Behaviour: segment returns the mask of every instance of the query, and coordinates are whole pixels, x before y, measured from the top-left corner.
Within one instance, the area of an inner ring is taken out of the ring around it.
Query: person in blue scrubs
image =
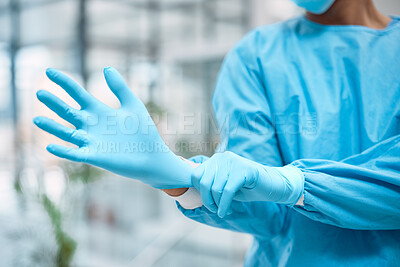
[[[233,48],[224,60],[213,96],[213,106],[221,134],[220,152],[209,158],[201,156],[190,159],[190,168],[167,148],[152,125],[150,134],[102,133],[102,126],[110,126],[106,117],[118,118],[116,124],[134,114],[139,122],[148,121],[149,115],[138,99],[134,97],[118,73],[112,68],[105,68],[105,78],[110,88],[121,102],[121,109],[115,110],[105,106],[69,78],[55,70],[48,70],[48,76],[67,91],[81,106],[82,110],[75,110],[48,92],[38,92],[38,98],[63,118],[75,125],[76,131],[42,117],[34,121],[42,129],[78,146],[79,150],[50,144],[47,150],[57,156],[98,166],[124,176],[138,179],[175,197],[179,209],[189,218],[208,225],[254,235],[254,242],[247,254],[244,266],[400,266],[400,17],[387,17],[378,11],[371,0],[293,0],[308,11],[306,15],[283,22],[254,29]],[[96,151],[94,147],[112,142],[114,148],[132,142],[163,148],[164,153],[154,149],[141,153],[118,150]],[[85,122],[84,117],[99,118],[95,123]]]
[[[247,159],[269,166],[284,166],[289,164],[298,168],[304,175],[304,194],[300,205],[289,206],[263,201],[250,202],[232,201],[231,214],[222,218],[214,211],[203,206],[193,209],[186,209],[177,204],[185,216],[202,223],[221,228],[250,234],[254,236],[254,242],[246,257],[244,266],[400,266],[400,19],[396,17],[387,17],[378,12],[370,0],[337,0],[325,6],[322,1],[294,1],[300,5],[315,12],[277,24],[260,27],[252,31],[239,42],[226,57],[219,75],[213,97],[213,105],[217,121],[221,129],[221,149],[233,152]],[[188,194],[185,189],[167,190],[171,195]],[[209,160],[205,157],[194,157],[193,161],[200,163]]]

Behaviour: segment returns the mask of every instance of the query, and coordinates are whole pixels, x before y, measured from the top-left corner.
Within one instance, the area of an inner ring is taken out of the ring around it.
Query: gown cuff
[[[200,194],[195,188],[191,187],[185,193],[181,195],[176,197],[171,197],[176,201],[185,209],[195,209],[200,207],[203,205]]]

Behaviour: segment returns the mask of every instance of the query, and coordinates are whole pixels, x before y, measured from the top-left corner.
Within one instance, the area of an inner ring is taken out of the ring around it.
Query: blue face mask
[[[326,12],[333,4],[335,0],[292,0],[295,4],[306,9],[308,11],[312,13],[318,14],[322,14]]]

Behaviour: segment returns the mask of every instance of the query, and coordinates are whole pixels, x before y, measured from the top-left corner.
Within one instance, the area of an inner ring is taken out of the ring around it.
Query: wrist
[[[188,187],[184,187],[186,188],[180,188],[164,189],[160,189],[170,196],[175,197],[183,195],[188,189]],[[179,157],[182,161],[186,169],[187,168],[192,169],[197,167],[199,164],[191,161],[179,156]]]
[[[274,167],[273,169],[279,173],[279,174],[285,182],[286,186],[286,194],[284,194],[284,198],[276,202],[278,203],[285,204],[291,206],[298,205],[304,193],[304,175],[301,170],[296,167],[292,165],[287,165],[283,167]]]
[[[175,197],[183,195],[188,189],[189,188],[178,188],[174,189],[160,189],[170,196]]]

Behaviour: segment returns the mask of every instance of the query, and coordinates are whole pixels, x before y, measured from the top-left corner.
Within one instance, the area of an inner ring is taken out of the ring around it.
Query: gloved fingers
[[[70,123],[76,126],[80,126],[82,119],[80,115],[79,116],[79,111],[71,107],[64,102],[60,99],[51,93],[47,91],[43,90],[39,90],[37,93],[37,98],[50,109],[56,113],[59,116]]]
[[[104,72],[104,76],[107,83],[112,92],[114,93],[120,102],[122,106],[131,104],[136,100],[138,100],[131,91],[123,78],[117,70],[111,67],[106,67],[103,72]]]
[[[87,91],[76,82],[72,79],[60,71],[52,68],[50,68],[46,70],[46,74],[50,80],[57,84],[65,90],[82,108],[84,108],[88,106],[95,101],[95,98]]]
[[[223,190],[229,178],[229,172],[220,172],[219,171],[218,176],[215,177],[214,182],[211,189],[213,199],[217,206],[221,205],[220,204],[220,201]]]
[[[202,177],[201,177],[199,189],[200,189],[200,195],[202,199],[204,206],[212,212],[216,213],[218,209],[214,200],[211,193],[211,188],[213,184],[215,177],[217,177],[218,167],[218,165],[214,164],[206,164],[204,173]]]
[[[231,204],[236,193],[238,191],[243,187],[245,181],[245,177],[242,177],[242,176],[240,172],[232,172],[230,175],[229,179],[226,184],[222,194],[221,197],[218,210],[218,216],[222,218],[227,215],[231,207]]]
[[[69,128],[58,123],[53,120],[50,119],[45,117],[37,117],[34,119],[34,123],[41,129],[65,141],[69,142],[78,146],[82,146],[86,144],[87,143],[87,139],[77,130]]]
[[[77,162],[86,162],[87,160],[87,156],[88,156],[84,151],[84,149],[70,148],[61,145],[49,144],[46,149],[51,153],[56,156],[62,158]]]

